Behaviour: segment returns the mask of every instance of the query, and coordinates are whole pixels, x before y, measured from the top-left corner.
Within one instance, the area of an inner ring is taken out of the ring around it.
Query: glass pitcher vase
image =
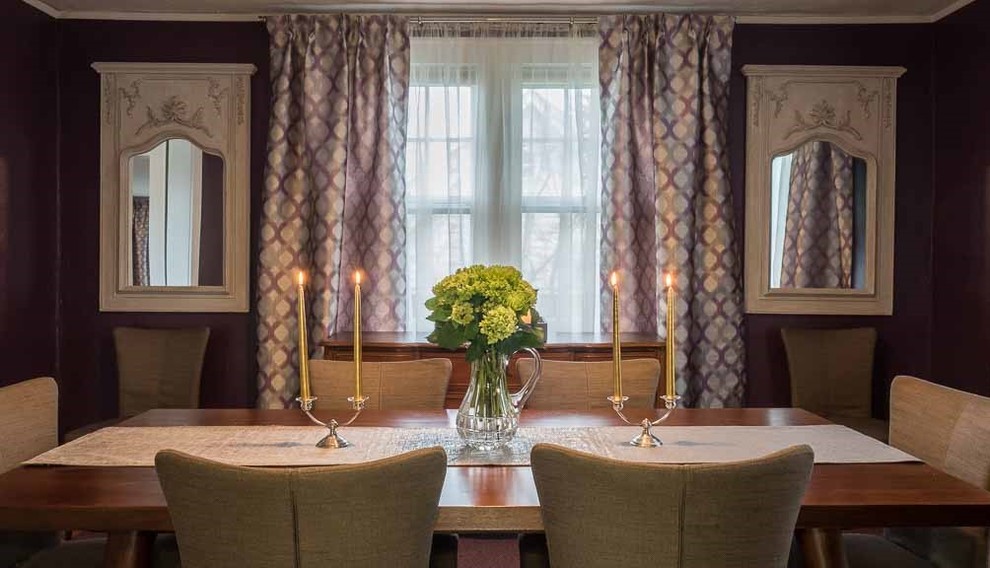
[[[539,379],[541,371],[541,358],[535,349],[525,348],[520,350],[532,356],[535,363],[533,372],[517,393],[509,393],[507,379],[507,367],[512,354],[501,353],[494,349],[485,350],[480,358],[471,362],[469,387],[456,415],[456,426],[459,435],[470,447],[485,451],[495,450],[506,445],[513,439],[518,427],[519,414]]]

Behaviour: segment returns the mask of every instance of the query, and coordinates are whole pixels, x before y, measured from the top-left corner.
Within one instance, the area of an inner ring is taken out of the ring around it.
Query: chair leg
[[[145,568],[151,566],[151,553],[156,534],[152,532],[138,532],[114,532],[109,534],[105,551],[104,564],[105,568]]]
[[[519,544],[520,568],[549,568],[550,564],[548,547],[546,538],[544,534],[528,533],[519,535]]]
[[[458,539],[457,535],[451,534],[434,534],[433,539],[430,558],[430,568],[456,568],[457,564],[458,548]]]
[[[796,532],[802,550],[805,568],[848,568],[848,563],[844,549],[841,531],[837,529],[801,529]]]

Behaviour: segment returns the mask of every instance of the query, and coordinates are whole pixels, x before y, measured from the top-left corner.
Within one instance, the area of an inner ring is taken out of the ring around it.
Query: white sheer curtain
[[[516,265],[539,292],[537,307],[553,332],[594,331],[597,327],[597,261],[600,199],[599,174],[600,101],[598,91],[598,44],[595,27],[496,23],[479,25],[453,24],[413,24],[411,46],[412,69],[407,138],[407,244],[409,283],[407,297],[410,329],[421,333],[431,329],[424,303],[436,281],[462,266],[480,262]]]
[[[772,174],[771,185],[771,251],[770,288],[779,288],[782,270],[782,256],[784,236],[790,190],[790,175],[793,158],[793,153],[774,158],[771,165]]]

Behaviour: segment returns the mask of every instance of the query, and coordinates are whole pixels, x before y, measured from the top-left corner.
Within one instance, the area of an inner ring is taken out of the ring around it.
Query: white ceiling
[[[573,14],[582,13],[594,14],[620,11],[713,12],[734,14],[743,22],[788,23],[910,23],[935,21],[974,0],[617,0],[295,0],[22,0],[55,17],[93,19],[232,20],[252,19],[264,14],[296,12],[357,11],[394,11],[412,13],[504,13],[523,13],[528,12]]]

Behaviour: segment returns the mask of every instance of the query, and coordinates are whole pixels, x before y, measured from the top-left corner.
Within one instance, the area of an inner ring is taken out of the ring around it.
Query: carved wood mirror
[[[746,194],[746,310],[751,313],[891,315],[893,307],[894,196],[896,109],[896,79],[906,70],[897,67],[761,66],[743,66],[748,83]]]
[[[248,312],[249,190],[249,87],[254,65],[233,64],[94,63],[93,67],[101,74],[101,231],[100,310],[110,311]]]

